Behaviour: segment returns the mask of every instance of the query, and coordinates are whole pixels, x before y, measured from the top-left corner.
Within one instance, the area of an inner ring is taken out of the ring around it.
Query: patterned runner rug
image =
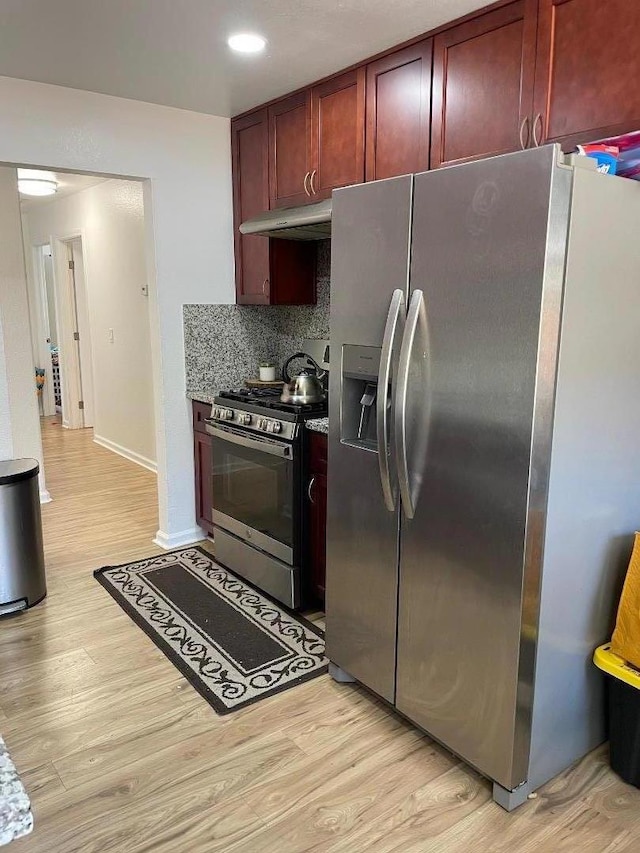
[[[306,620],[285,610],[220,566],[202,548],[191,547],[120,566],[101,568],[94,573],[96,578],[130,617],[154,642],[218,713],[226,714],[324,673],[327,668],[323,633]]]

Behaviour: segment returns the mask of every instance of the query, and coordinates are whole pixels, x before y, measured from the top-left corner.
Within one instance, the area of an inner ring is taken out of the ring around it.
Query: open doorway
[[[34,368],[45,378],[40,394],[43,438],[54,430],[62,431],[57,445],[43,440],[46,458],[47,447],[55,447],[55,454],[82,454],[89,464],[110,466],[104,448],[148,470],[156,471],[153,374],[152,363],[142,182],[53,173],[58,184],[57,194],[47,198],[20,197],[31,319]],[[72,438],[72,433],[83,431],[84,437]],[[47,480],[51,467],[45,457]],[[52,498],[56,499],[55,488],[49,488]]]

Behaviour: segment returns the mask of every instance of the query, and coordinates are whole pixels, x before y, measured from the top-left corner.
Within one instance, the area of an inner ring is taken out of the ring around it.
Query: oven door
[[[296,493],[294,472],[296,448],[291,443],[213,423],[206,423],[207,432],[213,437],[212,456],[212,488],[213,522],[248,543],[290,565],[294,564],[295,507]]]

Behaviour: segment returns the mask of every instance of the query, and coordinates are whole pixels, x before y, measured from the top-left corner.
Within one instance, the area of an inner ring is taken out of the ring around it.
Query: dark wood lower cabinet
[[[312,589],[315,595],[324,602],[325,595],[326,559],[326,526],[327,504],[327,479],[325,474],[314,473],[311,478],[310,539],[311,553],[310,568]]]
[[[197,401],[193,401],[194,451],[195,491],[196,520],[201,527],[209,533],[213,535],[212,504],[212,437],[205,431],[204,418],[210,416],[211,406]]]
[[[309,436],[310,444],[310,459],[307,489],[309,520],[308,526],[309,544],[309,561],[310,589],[313,595],[323,603],[325,596],[326,559],[327,478],[327,435],[311,432]]]

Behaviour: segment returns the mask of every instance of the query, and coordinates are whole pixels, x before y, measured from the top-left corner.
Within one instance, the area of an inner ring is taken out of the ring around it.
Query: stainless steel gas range
[[[207,432],[213,437],[212,458],[212,494],[215,556],[220,563],[291,608],[299,608],[305,599],[306,531],[305,497],[303,487],[306,465],[304,420],[313,417],[321,417],[327,414],[327,402],[302,405],[285,404],[279,400],[280,392],[269,389],[254,391],[242,390],[222,392],[215,399],[210,419],[206,422]]]

